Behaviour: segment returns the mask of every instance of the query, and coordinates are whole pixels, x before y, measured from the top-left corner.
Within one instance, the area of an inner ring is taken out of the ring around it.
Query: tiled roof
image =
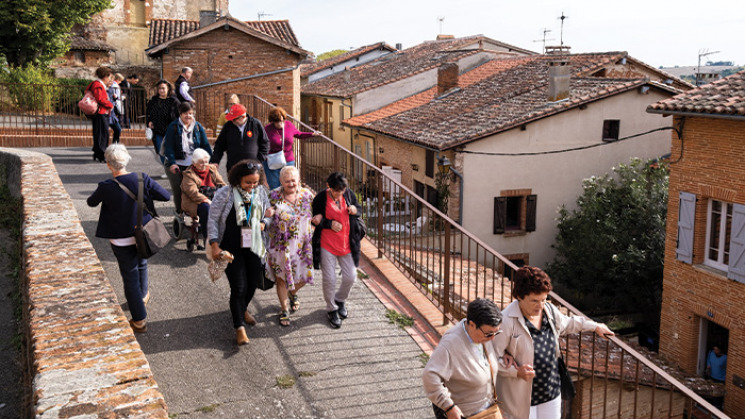
[[[304,86],[302,90],[302,94],[340,97],[346,97],[426,71],[436,67],[445,62],[454,60],[480,52],[476,49],[460,50],[459,47],[471,44],[483,38],[481,35],[468,37],[435,41],[428,41],[413,47],[386,55],[363,65],[339,72]]]
[[[116,51],[116,48],[102,41],[87,39],[83,37],[79,36],[70,36],[71,43],[70,50],[95,51]]]
[[[330,58],[301,66],[301,77],[306,77],[309,75],[334,66],[339,63],[364,55],[364,54],[377,49],[384,49],[392,52],[397,50],[384,42],[380,42],[362,47],[344,53]]]
[[[152,19],[150,24],[149,47],[151,47],[162,44],[168,41],[182,36],[199,28],[199,20],[153,19]],[[298,41],[290,25],[288,20],[275,20],[271,21],[249,21],[243,22],[252,28],[266,35],[288,44],[299,47]]]
[[[674,113],[678,112],[717,116],[728,116],[745,117],[745,71],[741,71],[723,79],[710,83],[671,98],[650,105],[647,110],[654,113]]]
[[[599,67],[599,63],[612,63],[621,53],[568,55],[572,71],[569,100],[551,103],[547,99],[548,73],[548,62],[555,57],[545,55],[511,59],[497,59],[503,63],[482,66],[473,71],[491,71],[488,76],[463,74],[464,80],[460,90],[433,100],[434,94],[429,91],[403,100],[368,115],[359,116],[353,121],[366,129],[439,149],[446,149],[512,128],[559,112],[649,83],[648,79],[639,77],[627,78],[577,77]],[[468,77],[480,80],[469,85]],[[400,107],[402,111],[396,111],[393,107]]]

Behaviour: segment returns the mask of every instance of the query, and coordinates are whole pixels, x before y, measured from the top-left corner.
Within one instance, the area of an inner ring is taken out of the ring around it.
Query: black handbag
[[[349,216],[350,226],[351,230],[356,232],[360,240],[367,235],[367,230],[366,225],[360,214],[358,214]],[[347,200],[345,196],[345,200],[348,207],[351,205],[348,199]]]
[[[265,263],[262,267],[262,274],[257,285],[257,289],[259,289],[263,291],[265,291],[269,290],[273,288],[275,284],[275,282],[269,279],[266,274],[266,266]]]
[[[574,398],[576,394],[576,390],[570,374],[568,370],[564,361],[563,356],[561,356],[557,359],[558,367],[558,372],[560,376],[561,382],[561,398],[564,400],[570,400]]]
[[[156,213],[151,211],[145,207],[143,200],[144,190],[144,184],[142,174],[138,173],[138,194],[136,198],[133,193],[116,179],[113,179],[127,195],[137,202],[137,223],[135,226],[134,235],[138,254],[142,259],[147,259],[158,253],[162,249],[167,246],[171,239],[167,229],[162,221]],[[150,221],[143,226],[142,222],[144,209],[152,216]]]

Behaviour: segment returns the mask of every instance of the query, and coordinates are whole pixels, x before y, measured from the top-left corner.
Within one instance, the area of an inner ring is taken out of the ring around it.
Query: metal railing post
[[[383,247],[383,209],[384,207],[383,202],[383,198],[382,177],[378,173],[376,177],[377,181],[377,201],[376,205],[377,219],[377,238],[378,258],[383,258],[383,253],[382,251]]]
[[[448,314],[451,310],[450,297],[450,267],[451,247],[450,243],[451,239],[450,237],[451,229],[450,223],[445,223],[444,236],[444,252],[442,252],[444,258],[444,273],[443,277],[444,285],[444,299],[443,303],[444,307],[443,314],[443,325],[448,325]]]

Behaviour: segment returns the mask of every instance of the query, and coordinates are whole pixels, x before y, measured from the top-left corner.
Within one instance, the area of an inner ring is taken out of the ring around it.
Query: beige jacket
[[[506,352],[510,353],[519,365],[528,364],[533,365],[534,355],[533,341],[516,299],[502,312],[503,320],[501,327],[502,332],[491,342],[496,353],[499,358]],[[498,398],[501,403],[500,407],[505,418],[518,419],[528,419],[531,402],[532,381],[526,381],[517,377],[517,369],[513,367],[506,369],[500,358],[498,374],[499,378],[496,385]],[[562,315],[555,306],[547,302],[544,308],[544,313],[547,317],[556,338],[557,358],[559,345],[558,337],[582,331],[593,331],[599,324],[584,317]],[[558,326],[558,335],[554,325]],[[556,315],[556,323],[553,321]]]
[[[196,173],[193,172],[192,167],[190,167],[181,174],[183,175],[181,184],[182,198],[182,210],[187,212],[193,217],[197,217],[197,209],[198,205],[208,201],[207,197],[199,192],[199,187],[201,184],[201,180]],[[226,185],[223,179],[215,167],[210,164],[209,168],[212,181],[218,189],[221,187]]]
[[[492,381],[489,365],[479,361],[473,345],[463,328],[465,318],[449,329],[443,336],[439,344],[432,354],[424,370],[422,378],[425,392],[429,400],[442,409],[446,409],[456,403],[466,417],[479,412],[485,404],[493,399]],[[489,358],[494,369],[498,368],[492,346],[488,342],[485,346]]]

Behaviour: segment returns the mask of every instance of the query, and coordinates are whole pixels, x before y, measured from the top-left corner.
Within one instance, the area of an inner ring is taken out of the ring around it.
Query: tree
[[[3,0],[0,4],[0,54],[5,57],[9,66],[22,67],[28,64],[44,64],[67,51],[69,46],[68,35],[74,24],[85,24],[93,15],[111,7],[110,0]]]
[[[319,54],[316,61],[320,61],[340,55],[345,53],[349,51],[341,49],[337,49],[335,50],[329,51]]]
[[[629,165],[621,165],[614,169],[615,176],[592,177],[583,181],[583,193],[577,200],[577,209],[570,212],[563,206],[559,212],[557,237],[554,247],[557,251],[557,257],[546,269],[556,282],[568,288],[579,300],[577,304],[590,311],[604,311],[643,312],[646,326],[656,334],[658,329],[661,302],[669,171],[667,164],[632,159]]]

